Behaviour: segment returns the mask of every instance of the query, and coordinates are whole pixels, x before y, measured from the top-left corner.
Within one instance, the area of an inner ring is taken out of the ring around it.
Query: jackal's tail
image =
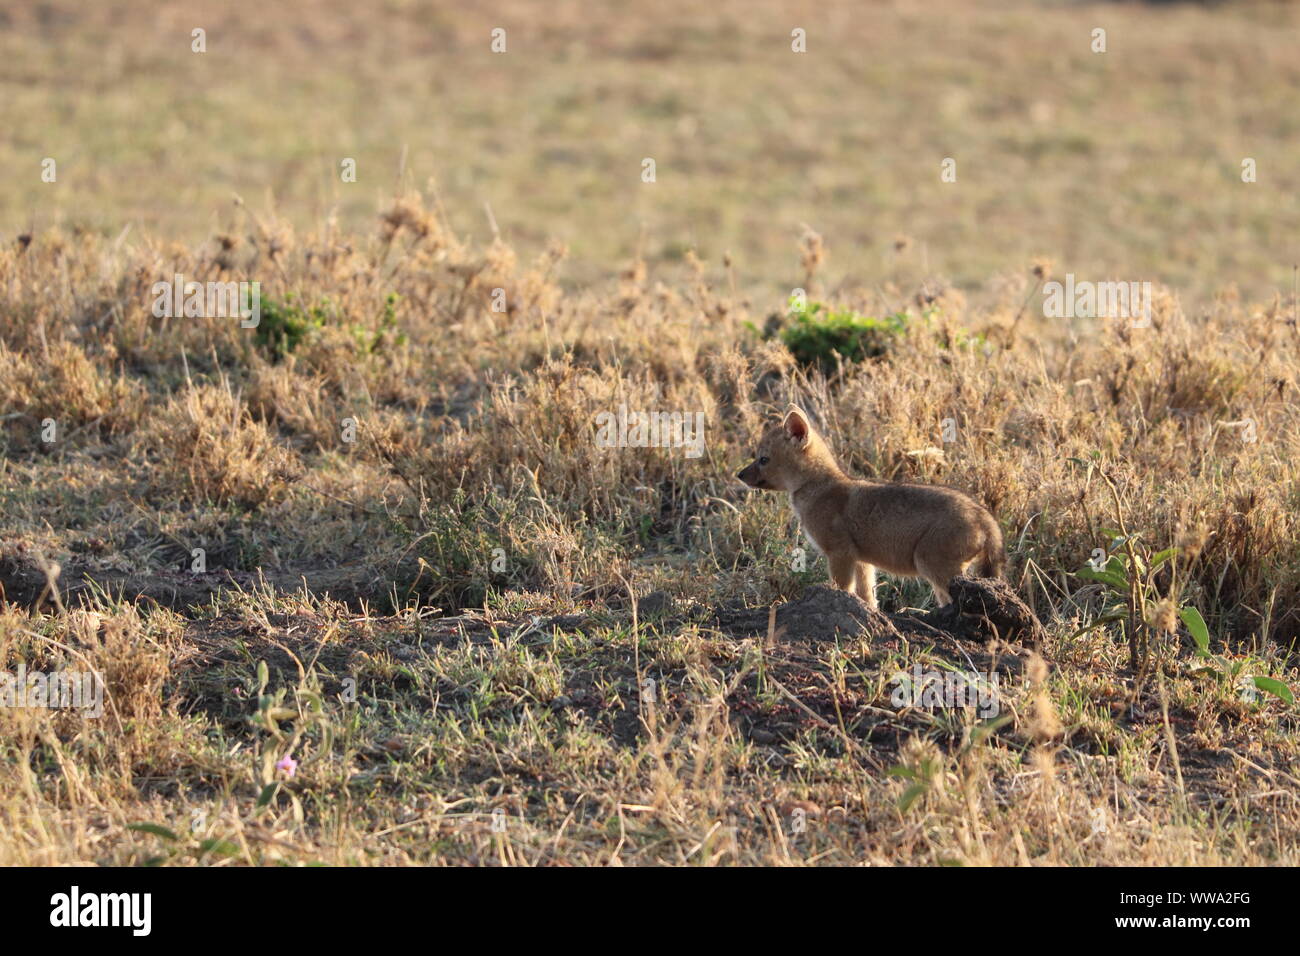
[[[1006,557],[1001,530],[993,516],[985,512],[983,519],[984,538],[982,548],[977,556],[974,568],[975,573],[982,577],[1001,578],[1006,567]]]

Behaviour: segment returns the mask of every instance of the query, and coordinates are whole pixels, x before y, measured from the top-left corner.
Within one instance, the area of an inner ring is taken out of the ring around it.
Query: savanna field
[[[319,0],[287,5],[9,3],[0,22],[0,674],[94,670],[103,677],[104,712],[0,705],[0,864],[213,865],[1298,865],[1300,748],[1294,692],[1300,685],[1300,327],[1296,293],[1300,207],[1300,4],[831,3],[477,4]],[[809,633],[768,615],[828,579],[783,497],[737,482],[763,428],[793,402],[808,410],[847,470],[863,478],[941,483],[969,492],[996,515],[1008,548],[1007,582],[1043,625],[1037,648],[1011,634],[964,641],[938,628],[928,585],[883,575],[878,597],[898,629]],[[1047,314],[1044,287],[1067,278],[1151,283],[1149,321]],[[704,417],[701,447],[604,447],[596,423],[621,408]],[[156,282],[259,283],[260,316],[159,314]],[[997,688],[995,709],[898,702],[899,674],[977,674]]]

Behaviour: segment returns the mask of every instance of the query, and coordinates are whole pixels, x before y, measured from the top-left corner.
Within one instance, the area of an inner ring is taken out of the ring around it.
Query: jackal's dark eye
[[[769,462],[769,458],[767,456],[763,456],[758,459],[759,466],[765,466]]]

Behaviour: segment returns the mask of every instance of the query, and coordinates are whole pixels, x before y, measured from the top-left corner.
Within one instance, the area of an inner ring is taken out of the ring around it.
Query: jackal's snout
[[[750,488],[769,490],[779,487],[771,480],[768,467],[771,461],[765,456],[760,456],[739,472],[736,477]]]

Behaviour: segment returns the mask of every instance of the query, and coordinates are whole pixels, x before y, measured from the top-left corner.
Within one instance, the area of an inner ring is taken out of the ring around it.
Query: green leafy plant
[[[819,302],[810,302],[800,311],[798,298],[791,298],[789,314],[793,321],[780,331],[780,337],[797,361],[805,365],[816,365],[826,369],[834,368],[838,361],[858,362],[886,354],[895,339],[906,330],[912,317],[906,310],[880,318],[867,317],[850,310],[838,310]]]
[[[144,859],[143,866],[159,866],[172,861],[188,861],[199,862],[209,859],[240,857],[241,851],[239,846],[231,841],[215,838],[199,839],[195,836],[179,834],[163,825],[145,822],[127,824],[126,829],[155,836],[162,841],[163,853]]]
[[[1180,609],[1180,617],[1195,641],[1197,656],[1207,663],[1192,673],[1199,675],[1212,676],[1233,684],[1240,683],[1244,672],[1252,663],[1259,664],[1254,658],[1248,656],[1230,659],[1222,655],[1215,655],[1210,652],[1210,641],[1208,628],[1200,613],[1195,607],[1187,606]],[[1277,697],[1292,705],[1296,702],[1293,693],[1287,684],[1274,678],[1251,675],[1249,679],[1253,687]]]
[[[1115,483],[1100,465],[1100,453],[1094,451],[1089,459],[1070,458],[1070,462],[1086,467],[1088,482],[1095,474],[1105,482],[1111,494],[1119,527],[1115,529],[1103,528],[1102,532],[1110,541],[1105,564],[1093,561],[1076,573],[1078,577],[1103,584],[1112,599],[1098,619],[1075,635],[1113,623],[1121,623],[1130,648],[1130,667],[1140,674],[1145,670],[1150,650],[1150,637],[1153,630],[1173,630],[1176,626],[1169,612],[1182,610],[1177,571],[1176,548],[1169,548],[1153,553],[1143,545],[1141,533],[1130,533],[1126,525],[1123,503]],[[1163,597],[1156,579],[1158,572],[1171,561],[1169,584]]]
[[[298,765],[290,756],[299,751],[308,738],[324,752],[328,752],[333,744],[335,729],[325,710],[324,699],[312,660],[304,672],[300,666],[301,680],[294,689],[283,686],[270,693],[268,689],[270,674],[266,660],[260,660],[257,668],[256,711],[247,718],[251,726],[263,734],[257,778],[261,790],[253,809],[259,812],[271,805],[283,787],[283,779],[276,771],[285,769],[285,760],[293,766],[287,771],[291,777]],[[289,794],[289,798],[299,813],[301,806],[296,796]]]
[[[1111,540],[1105,563],[1091,562],[1076,573],[1078,577],[1103,584],[1110,600],[1100,616],[1088,626],[1076,632],[1074,636],[1114,623],[1122,624],[1130,647],[1130,666],[1140,674],[1144,671],[1150,655],[1150,637],[1153,632],[1173,632],[1180,620],[1194,639],[1198,657],[1208,663],[1196,673],[1213,675],[1235,682],[1254,659],[1249,657],[1233,659],[1211,653],[1208,627],[1196,606],[1183,602],[1177,571],[1177,548],[1171,547],[1153,553],[1143,544],[1141,532],[1130,532],[1125,525],[1123,506],[1116,485],[1097,465],[1099,453],[1093,452],[1092,460],[1070,459],[1102,477],[1112,494],[1120,527],[1116,529],[1103,528],[1101,532]],[[1287,685],[1273,678],[1259,676],[1251,678],[1255,687],[1293,704],[1294,696]],[[1162,596],[1156,575],[1167,563],[1170,567],[1169,582]]]
[[[397,306],[401,297],[396,292],[391,292],[386,296],[383,309],[378,319],[377,328],[372,330],[361,324],[353,325],[351,331],[359,349],[365,353],[376,354],[391,345],[403,346],[408,340],[405,333],[397,329],[396,322]]]
[[[941,775],[941,768],[938,762],[928,757],[917,760],[916,767],[911,767],[901,764],[891,767],[887,772],[888,776],[902,778],[910,782],[898,799],[898,808],[901,813],[905,813],[914,805],[916,801],[930,789]]]
[[[1091,625],[1078,631],[1075,636],[1112,623],[1122,624],[1130,646],[1130,664],[1136,671],[1143,668],[1149,648],[1149,634],[1164,602],[1155,580],[1156,573],[1175,556],[1176,549],[1168,548],[1153,554],[1143,546],[1140,533],[1125,533],[1112,529],[1101,529],[1112,540],[1105,565],[1090,563],[1075,573],[1079,578],[1104,584],[1110,600],[1102,613]],[[1175,604],[1175,609],[1181,611],[1183,606]]]
[[[268,298],[261,303],[260,320],[255,330],[255,343],[272,361],[277,361],[297,349],[313,329],[324,327],[327,316],[327,301],[306,308],[295,302],[293,292],[287,292],[282,302]]]

